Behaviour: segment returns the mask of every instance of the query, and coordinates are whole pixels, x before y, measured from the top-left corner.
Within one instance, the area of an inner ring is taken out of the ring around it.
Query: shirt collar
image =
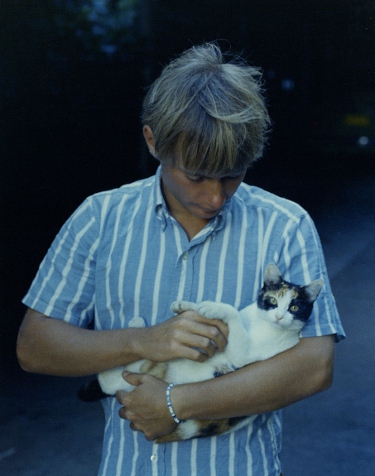
[[[169,213],[162,193],[161,188],[161,166],[159,165],[155,174],[154,193],[155,212],[157,217],[162,223],[162,230],[164,231],[167,225],[167,218],[169,217]]]
[[[161,189],[161,166],[159,166],[155,174],[155,188],[154,192],[155,206],[156,209],[161,205],[165,204]]]

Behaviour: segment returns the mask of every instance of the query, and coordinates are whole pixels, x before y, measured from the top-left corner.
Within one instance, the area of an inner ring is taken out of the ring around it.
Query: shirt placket
[[[214,231],[214,227],[210,226],[205,229],[190,241],[188,240],[185,231],[174,221],[173,226],[177,227],[180,234],[181,249],[178,255],[176,265],[176,276],[178,280],[178,287],[173,289],[173,293],[172,299],[185,300],[191,301],[196,294],[195,289],[195,284],[198,278],[199,268],[197,261],[197,257],[203,244]]]

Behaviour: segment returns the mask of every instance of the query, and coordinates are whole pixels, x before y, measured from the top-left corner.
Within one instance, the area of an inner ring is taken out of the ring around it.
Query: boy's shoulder
[[[243,204],[241,205],[251,209],[262,209],[271,211],[275,211],[281,214],[284,214],[289,217],[294,217],[298,219],[309,214],[298,204],[286,198],[281,197],[273,193],[256,186],[242,183],[237,191],[236,196],[237,200]]]

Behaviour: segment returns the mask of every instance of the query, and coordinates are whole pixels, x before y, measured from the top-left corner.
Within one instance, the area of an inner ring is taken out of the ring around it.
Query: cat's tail
[[[109,396],[109,395],[103,392],[100,386],[98,379],[94,379],[87,384],[82,385],[77,391],[77,395],[79,399],[85,402],[96,402],[100,400]]]
[[[236,430],[244,426],[248,425],[250,421],[257,416],[252,416],[236,417],[218,420],[188,420],[183,422],[172,432],[166,435],[158,437],[155,441],[158,444],[192,439],[193,438],[209,437],[216,436]]]

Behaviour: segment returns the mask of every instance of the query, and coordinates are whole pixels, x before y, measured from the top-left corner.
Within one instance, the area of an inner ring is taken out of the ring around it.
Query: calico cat
[[[219,352],[203,363],[196,362],[185,359],[177,359],[169,362],[157,363],[147,360],[142,360],[123,367],[109,370],[99,374],[98,378],[102,391],[110,395],[121,389],[128,391],[134,388],[122,378],[122,370],[147,373],[163,379],[169,383],[181,384],[207,380],[233,371],[253,362],[267,359],[296,345],[299,341],[299,333],[305,324],[312,310],[314,302],[324,284],[323,280],[319,279],[305,286],[295,285],[283,280],[276,265],[271,263],[266,267],[264,283],[256,301],[238,312],[232,305],[207,301],[198,304],[184,301],[175,301],[172,306],[173,312],[178,313],[189,310],[195,311],[207,318],[220,318],[228,324],[229,334],[227,346],[223,352]],[[196,437],[218,435],[247,424],[255,416],[217,420],[190,420],[180,423],[172,433],[158,438],[157,443],[185,440]]]

